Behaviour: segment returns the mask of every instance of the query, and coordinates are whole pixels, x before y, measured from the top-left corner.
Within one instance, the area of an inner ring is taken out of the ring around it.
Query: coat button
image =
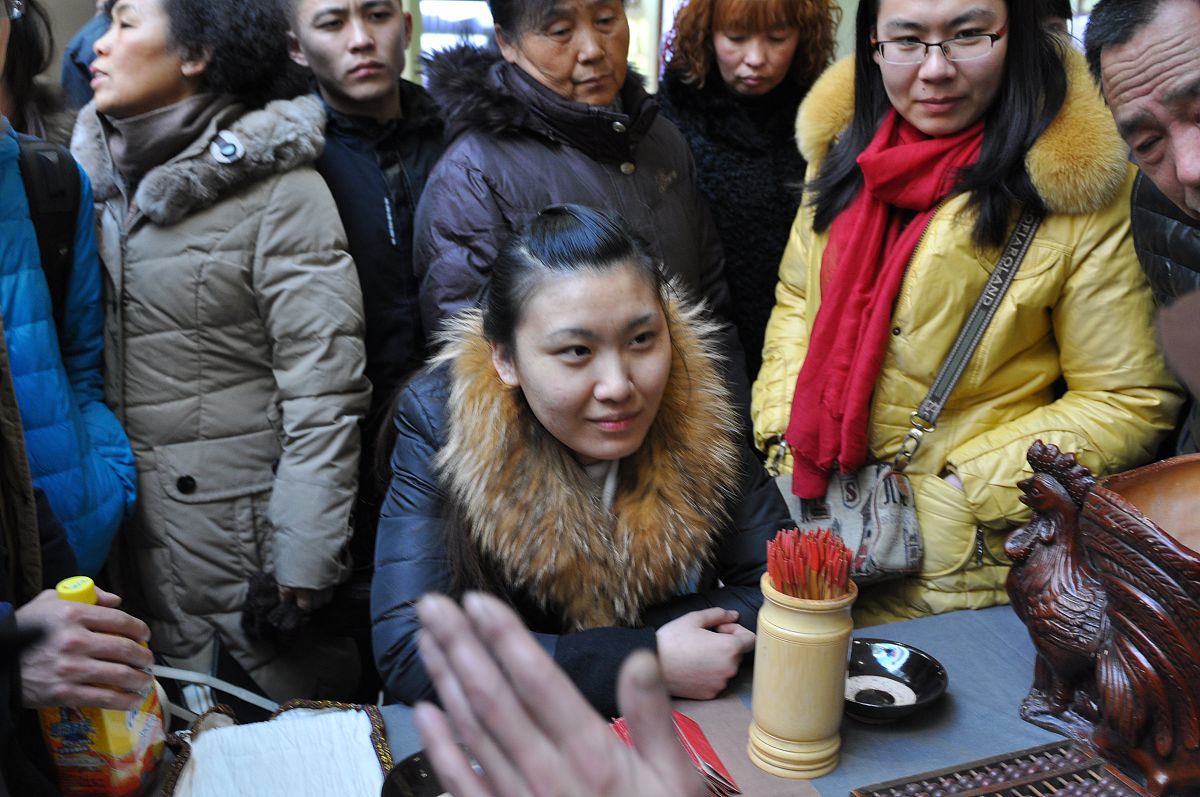
[[[197,485],[195,480],[191,475],[186,475],[178,478],[176,485],[179,492],[186,495],[195,492]]]
[[[898,336],[901,335],[902,331],[900,327],[894,327],[891,331],[894,336]]]
[[[620,165],[620,170],[623,174],[627,175],[631,175],[635,172],[636,168],[635,164],[631,162],[625,162]]]
[[[618,121],[614,121],[612,125],[612,129],[617,133],[624,133],[627,128],[622,122]]]

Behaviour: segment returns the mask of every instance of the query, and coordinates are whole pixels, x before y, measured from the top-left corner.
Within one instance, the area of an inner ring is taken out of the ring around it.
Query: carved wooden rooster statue
[[[1034,520],[1010,534],[1004,549],[1014,562],[1005,585],[1015,611],[1026,626],[1037,651],[1033,687],[1021,706],[1021,716],[1028,721],[1066,735],[1087,747],[1096,715],[1093,670],[1104,622],[1105,596],[1088,565],[1079,534],[1078,520],[1080,508],[1096,483],[1089,470],[1077,463],[1073,454],[1062,454],[1055,446],[1036,441],[1026,455],[1035,475],[1019,483],[1022,502],[1034,509]]]

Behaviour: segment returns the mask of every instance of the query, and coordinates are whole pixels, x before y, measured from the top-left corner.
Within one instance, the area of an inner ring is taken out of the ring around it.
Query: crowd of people
[[[1018,488],[1031,442],[1053,443],[1102,476],[1196,447],[1197,411],[1166,368],[1153,331],[1154,308],[1200,286],[1200,72],[1198,0],[1100,0],[1080,52],[1066,31],[1072,8],[1062,0],[861,0],[852,22],[830,0],[687,0],[665,42],[657,96],[628,64],[629,28],[622,0],[490,0],[496,42],[429,55],[424,88],[403,78],[413,21],[400,0],[108,0],[65,50],[61,91],[41,79],[54,47],[40,0],[0,0],[0,314],[0,564],[3,774],[11,793],[49,794],[24,708],[79,703],[126,707],[147,688],[150,650],[159,662],[243,681],[270,697],[443,702],[416,715],[435,762],[466,793],[507,793],[474,773],[451,741],[456,733],[496,751],[517,720],[546,734],[592,710],[625,714],[660,742],[665,695],[704,699],[720,694],[752,648],[768,539],[793,522],[773,474],[787,474],[789,498],[820,499],[835,476],[893,458],[1023,211],[1040,220],[1013,282],[939,420],[908,467],[925,548],[919,574],[860,589],[859,625],[1006,602],[1004,537],[1029,517]],[[609,743],[596,760],[554,759],[561,782],[648,783],[646,793],[681,793],[679,761],[654,741],[637,755]],[[96,607],[67,606],[44,589],[77,572],[108,586]],[[517,719],[481,724],[461,683],[475,671]],[[838,23],[854,24],[853,53],[834,62]]]

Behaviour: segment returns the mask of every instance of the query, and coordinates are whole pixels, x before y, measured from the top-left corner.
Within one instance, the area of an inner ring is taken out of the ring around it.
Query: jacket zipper
[[[932,226],[937,215],[950,200],[950,196],[941,200],[935,207],[933,212],[921,233],[909,261],[906,265],[905,274],[902,280],[899,294],[894,305],[894,310],[902,305],[907,296],[908,290],[907,276],[909,270],[916,261],[921,249],[929,234],[929,230]],[[881,458],[880,461],[891,461],[893,458]],[[918,408],[914,406],[914,410]]]

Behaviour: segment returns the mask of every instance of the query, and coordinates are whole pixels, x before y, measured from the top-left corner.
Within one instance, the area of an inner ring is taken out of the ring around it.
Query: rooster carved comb
[[[1085,466],[1078,464],[1074,453],[1063,454],[1054,444],[1046,444],[1039,440],[1034,442],[1027,453],[1027,460],[1035,473],[1043,473],[1049,475],[1062,485],[1077,505],[1081,505],[1096,484],[1096,480],[1089,469]]]

